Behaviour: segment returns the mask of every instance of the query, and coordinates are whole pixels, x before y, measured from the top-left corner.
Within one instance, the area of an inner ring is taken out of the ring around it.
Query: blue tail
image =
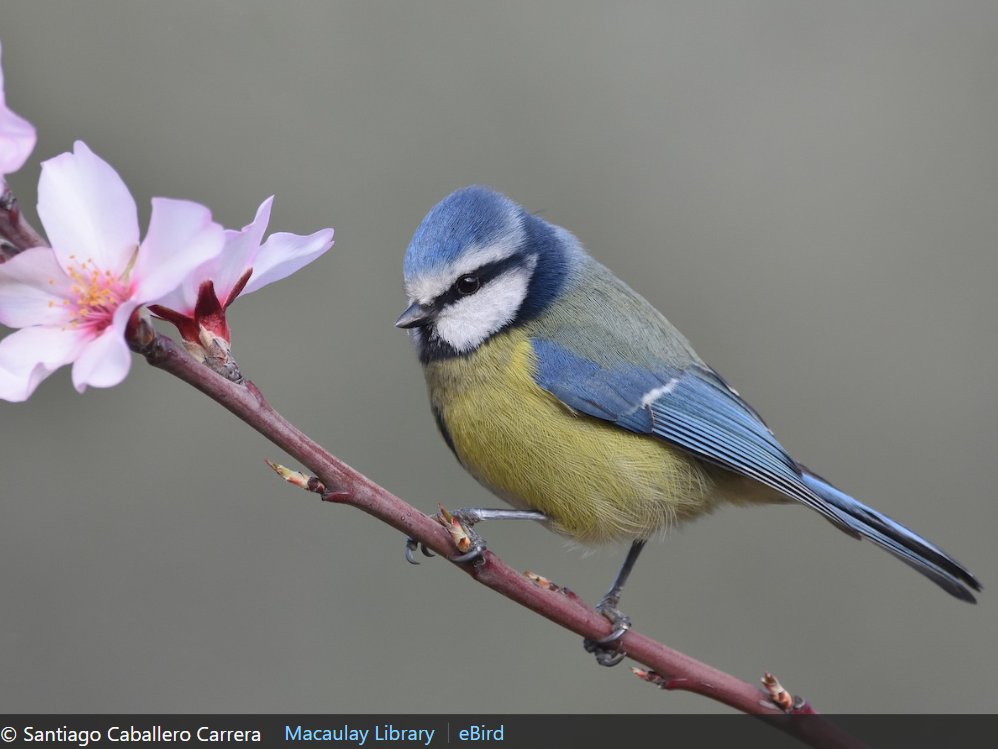
[[[981,591],[981,585],[969,571],[949,555],[923,538],[893,520],[840,491],[825,480],[804,468],[801,479],[820,499],[827,503],[841,522],[850,529],[886,550],[934,582],[955,597],[967,602],[976,603],[976,599],[971,591]]]

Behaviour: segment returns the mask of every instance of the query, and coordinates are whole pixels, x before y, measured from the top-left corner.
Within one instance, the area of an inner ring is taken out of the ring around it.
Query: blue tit
[[[404,258],[404,287],[410,304],[395,324],[410,331],[425,374],[432,411],[444,439],[461,464],[474,478],[517,510],[472,511],[467,517],[525,517],[539,520],[552,530],[585,543],[632,540],[631,550],[614,586],[601,603],[601,610],[620,624],[619,591],[646,540],[671,526],[713,511],[722,504],[799,504],[808,507],[851,536],[869,539],[963,601],[974,602],[981,585],[965,567],[932,543],[841,491],[788,455],[752,407],[698,356],[684,336],[644,299],[589,255],[570,232],[531,214],[505,196],[479,185],[456,190],[433,208],[417,228]]]

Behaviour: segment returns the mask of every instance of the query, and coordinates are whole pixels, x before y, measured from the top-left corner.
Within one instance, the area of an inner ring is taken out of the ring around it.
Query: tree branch
[[[333,456],[273,409],[253,383],[235,384],[194,360],[170,338],[158,334],[143,320],[129,330],[129,345],[152,365],[187,382],[240,418],[315,474],[328,490],[323,499],[355,507],[395,528],[447,559],[456,554],[450,534],[437,522]],[[747,714],[778,719],[773,724],[812,746],[823,749],[855,749],[865,745],[813,713],[809,705],[800,702],[788,709],[780,709],[762,690],[670,648],[631,629],[619,641],[629,657],[654,670],[657,681],[644,672],[643,678],[667,689],[679,689],[701,694]],[[612,627],[602,615],[555,586],[539,584],[508,566],[489,550],[480,559],[457,565],[478,582],[586,639],[597,640],[610,634]]]
[[[28,223],[20,209],[19,202],[11,190],[0,181],[0,230],[0,236],[9,247],[5,249],[0,245],[0,263],[20,252],[31,247],[47,246],[46,240]]]

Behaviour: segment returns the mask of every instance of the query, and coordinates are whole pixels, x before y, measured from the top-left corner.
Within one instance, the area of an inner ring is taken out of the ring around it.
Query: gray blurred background
[[[238,361],[278,409],[345,460],[422,509],[498,503],[459,468],[434,430],[417,361],[394,320],[402,308],[401,259],[410,235],[428,208],[459,185],[487,183],[577,234],[590,251],[664,311],[763,415],[794,456],[957,555],[990,587],[977,607],[960,604],[872,545],[852,541],[803,508],[729,509],[679,531],[644,554],[624,600],[641,631],[749,681],[770,670],[824,711],[994,711],[998,503],[995,494],[998,279],[998,7],[993,3],[753,3],[181,2],[4,0],[0,15],[8,103],[40,130],[35,157],[10,182],[33,217],[38,164],[82,139],[119,170],[141,205],[143,226],[154,194],[201,201],[230,228],[250,222],[261,199],[277,194],[271,229],[304,233],[334,225],[336,248],[306,271],[237,303],[231,318]],[[626,671],[599,669],[572,635],[496,596],[439,559],[409,567],[400,534],[349,508],[328,506],[275,480],[262,461],[284,455],[201,395],[138,360],[120,388],[77,395],[63,370],[23,405],[0,404],[0,705],[4,711],[636,712],[721,710],[700,697],[651,689]],[[587,553],[533,525],[497,523],[484,529],[491,548],[518,568],[537,571],[594,601],[606,590],[625,549]]]

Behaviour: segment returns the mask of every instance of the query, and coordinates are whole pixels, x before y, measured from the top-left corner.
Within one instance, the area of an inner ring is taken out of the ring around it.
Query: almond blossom
[[[254,221],[240,230],[226,230],[224,251],[203,264],[185,278],[179,287],[150,307],[152,313],[176,325],[189,352],[202,359],[228,353],[231,336],[224,312],[237,298],[288,276],[319,257],[332,246],[333,228],[326,228],[307,236],[276,232],[260,243],[269,222],[273,199],[273,195],[259,206]]]
[[[38,192],[38,213],[52,246],[27,249],[0,266],[0,323],[18,330],[0,341],[0,399],[25,401],[42,381],[61,366],[72,364],[72,383],[80,393],[88,386],[109,387],[120,383],[129,372],[131,357],[125,338],[126,325],[136,308],[160,299],[174,291],[191,271],[220,252],[224,242],[223,228],[212,221],[209,209],[189,201],[154,198],[148,231],[141,245],[136,203],[117,172],[78,140],[73,151],[43,162]]]
[[[3,71],[0,65],[0,187],[3,183],[3,176],[19,169],[24,163],[35,145],[36,135],[34,127],[27,121],[7,108],[5,100]],[[0,54],[2,54],[2,46],[0,46]]]

